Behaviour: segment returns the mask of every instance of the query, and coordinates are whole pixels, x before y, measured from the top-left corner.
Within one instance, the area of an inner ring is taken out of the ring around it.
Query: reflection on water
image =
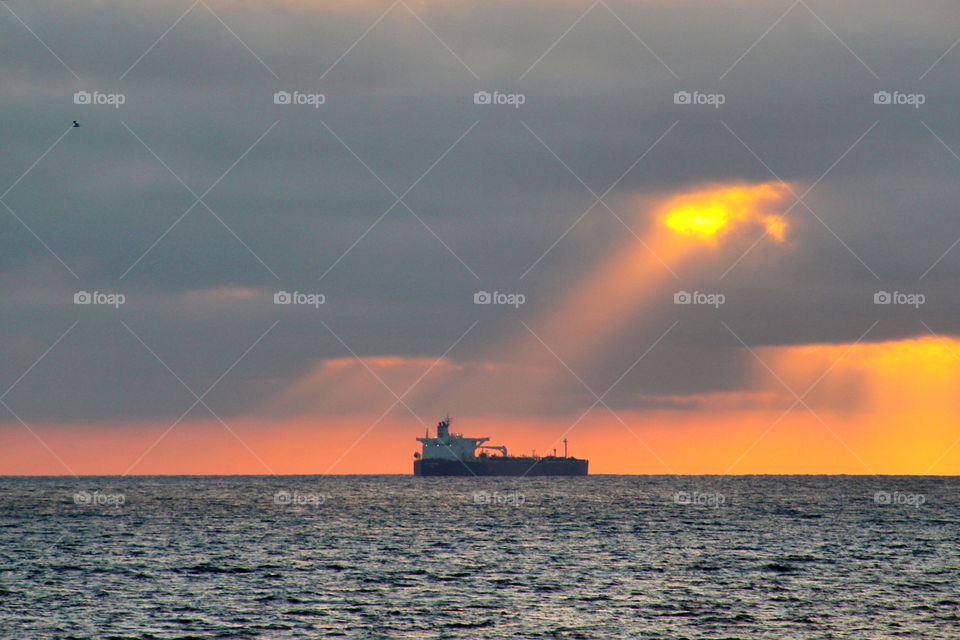
[[[285,477],[0,478],[0,637],[37,638],[447,638],[696,638],[955,637],[960,619],[956,580],[960,567],[960,479],[950,478],[886,477],[726,477],[656,476],[511,479],[289,476]]]

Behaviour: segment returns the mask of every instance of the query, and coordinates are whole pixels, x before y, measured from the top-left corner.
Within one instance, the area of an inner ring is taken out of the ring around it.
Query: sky
[[[960,92],[960,12],[954,2],[678,0],[572,2],[152,0],[136,3],[7,1],[0,8],[0,439],[0,474],[410,473],[417,438],[449,412],[457,431],[523,452],[548,453],[568,438],[571,454],[590,459],[592,473],[749,473],[954,474],[960,472],[960,180]]]

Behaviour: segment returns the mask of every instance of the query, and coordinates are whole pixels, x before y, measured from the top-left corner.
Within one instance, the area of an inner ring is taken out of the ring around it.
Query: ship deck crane
[[[499,450],[504,458],[508,456],[507,449],[505,446],[495,446],[481,445],[477,448]]]

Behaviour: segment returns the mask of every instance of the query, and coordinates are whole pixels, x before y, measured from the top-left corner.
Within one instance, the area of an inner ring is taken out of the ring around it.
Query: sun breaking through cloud
[[[764,230],[777,242],[783,241],[787,229],[781,215],[792,187],[779,183],[715,184],[666,196],[650,210],[657,222],[642,239],[630,241],[604,261],[572,288],[572,293],[554,308],[550,309],[536,326],[543,327],[541,338],[548,344],[553,345],[575,363],[602,356],[602,347],[616,337],[626,324],[635,319],[644,306],[653,302],[683,265],[696,259],[696,249],[705,241],[714,246],[735,231]],[[641,211],[635,218],[642,218],[651,214]]]
[[[761,225],[775,241],[784,241],[787,226],[777,209],[790,193],[788,186],[780,183],[764,183],[753,185],[742,185],[711,187],[701,190],[680,194],[670,199],[664,206],[663,223],[670,229],[683,236],[690,236],[714,242],[723,234],[745,225]]]

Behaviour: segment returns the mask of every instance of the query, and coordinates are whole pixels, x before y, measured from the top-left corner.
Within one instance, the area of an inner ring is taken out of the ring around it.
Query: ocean
[[[245,477],[166,477],[0,478],[0,638],[178,639],[273,638],[693,639],[960,638],[960,479],[939,477],[777,476],[595,476],[568,478],[420,478],[400,476],[253,476]]]

